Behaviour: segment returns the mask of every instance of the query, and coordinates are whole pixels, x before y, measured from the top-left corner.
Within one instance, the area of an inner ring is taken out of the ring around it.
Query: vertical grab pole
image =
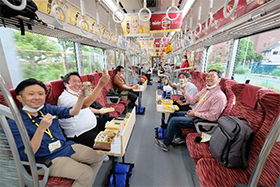
[[[278,113],[279,113],[277,118],[274,123],[274,124],[269,133],[261,150],[259,155],[257,159],[248,185],[249,187],[253,187],[257,186],[260,176],[264,167],[266,161],[270,153],[273,146],[280,134],[280,108],[279,106]]]

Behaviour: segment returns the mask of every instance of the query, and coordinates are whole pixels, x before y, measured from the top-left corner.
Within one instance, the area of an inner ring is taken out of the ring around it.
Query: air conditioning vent
[[[157,7],[157,0],[147,0],[147,5],[148,9],[150,7]],[[144,0],[143,1],[144,3]]]

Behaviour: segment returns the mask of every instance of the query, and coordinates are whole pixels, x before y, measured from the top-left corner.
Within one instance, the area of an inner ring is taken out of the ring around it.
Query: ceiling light
[[[116,4],[115,4],[113,0],[103,0],[103,1],[108,8],[114,13],[118,8]],[[121,13],[118,11],[116,14],[118,19],[121,20]]]
[[[184,8],[183,6],[182,15],[182,20],[184,18],[189,11],[191,7],[195,0],[187,0],[187,3],[186,1]]]

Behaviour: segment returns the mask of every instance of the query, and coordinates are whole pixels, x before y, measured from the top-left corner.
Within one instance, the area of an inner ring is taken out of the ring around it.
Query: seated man
[[[65,134],[68,139],[73,141],[87,146],[93,148],[95,138],[99,132],[105,130],[105,125],[107,121],[101,118],[96,118],[95,114],[92,111],[89,106],[93,103],[98,96],[100,92],[109,80],[109,75],[104,74],[99,81],[97,85],[94,89],[91,95],[85,98],[83,103],[84,109],[82,109],[78,115],[71,118],[65,119],[59,119],[60,125],[64,131]],[[66,74],[63,78],[63,82],[65,89],[59,97],[57,106],[62,107],[72,107],[75,103],[78,97],[77,96],[78,92],[82,87],[82,82],[80,77],[77,72],[73,72]]]
[[[189,83],[190,75],[191,74],[184,72],[180,72],[179,75],[179,83],[177,84],[173,84],[168,78],[168,85],[174,89],[178,89],[177,90],[180,88],[185,90],[189,95],[193,97],[194,96],[198,93],[198,90],[196,86],[190,82]],[[192,109],[193,105],[189,105],[189,103],[179,100],[174,102],[174,105],[178,105],[180,111],[187,111]],[[182,97],[184,97],[183,95]]]
[[[155,139],[155,143],[162,149],[165,151],[169,151],[169,147],[171,143],[178,144],[182,143],[183,141],[181,129],[191,128],[195,129],[193,117],[197,117],[211,121],[216,121],[219,117],[224,109],[226,105],[227,100],[225,95],[220,88],[219,84],[222,74],[219,70],[212,69],[208,73],[206,80],[206,87],[202,89],[199,93],[192,97],[185,91],[185,89],[180,88],[180,90],[185,97],[187,101],[187,103],[192,104],[196,104],[192,110],[187,111],[181,111],[171,114],[170,120],[168,124],[166,132],[164,136],[163,140]]]
[[[128,97],[130,101],[129,107],[134,108],[132,107],[136,106],[135,103],[137,99],[138,93],[134,92],[132,89],[137,89],[137,86],[135,85],[130,85],[126,84],[125,80],[124,79],[124,67],[122,66],[117,66],[115,70],[116,72],[116,74],[113,79],[113,82],[115,89],[118,89],[118,92],[121,93],[122,91],[129,90]]]
[[[94,182],[97,172],[102,164],[103,156],[99,154],[94,150],[83,145],[74,143],[74,142],[66,140],[61,130],[57,119],[68,118],[78,114],[83,105],[84,95],[82,91],[79,95],[76,104],[72,107],[66,108],[62,108],[55,106],[45,104],[46,90],[44,83],[35,79],[28,79],[21,82],[16,88],[17,99],[24,105],[18,109],[20,113],[30,139],[30,143],[35,157],[49,159],[53,162],[49,169],[49,175],[51,176],[71,178],[75,180],[72,186],[92,186]],[[20,156],[21,160],[28,160],[26,152],[20,133],[14,120],[9,119],[8,122],[11,128]],[[39,169],[37,174],[44,174],[44,169]],[[103,81],[102,84],[106,84]]]

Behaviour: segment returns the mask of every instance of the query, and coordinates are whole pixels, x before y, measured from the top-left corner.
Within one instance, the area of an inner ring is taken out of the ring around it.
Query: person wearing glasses
[[[185,142],[185,140],[182,136],[181,129],[186,129],[188,128],[195,129],[193,118],[196,117],[211,121],[216,121],[219,117],[223,111],[226,105],[227,101],[226,97],[219,85],[220,79],[221,81],[222,74],[219,70],[213,69],[208,72],[208,74],[206,77],[206,87],[204,88],[193,97],[188,94],[185,89],[179,88],[182,93],[185,97],[188,104],[195,104],[192,110],[186,111],[179,111],[169,115],[171,115],[166,131],[162,140],[155,138],[155,144],[165,151],[169,151],[170,145],[172,144],[177,145],[181,144]],[[209,128],[204,126],[205,130],[209,130]]]

